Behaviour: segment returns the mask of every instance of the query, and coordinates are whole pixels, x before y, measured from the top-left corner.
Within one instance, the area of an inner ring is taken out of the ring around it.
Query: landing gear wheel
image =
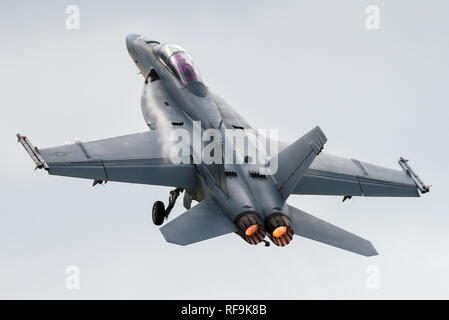
[[[153,206],[152,211],[152,219],[154,224],[159,226],[160,225],[164,222],[165,214],[165,210],[164,203],[161,201],[156,201]]]

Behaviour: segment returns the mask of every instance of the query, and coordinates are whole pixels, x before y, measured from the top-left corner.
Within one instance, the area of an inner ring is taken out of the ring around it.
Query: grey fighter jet
[[[182,47],[172,44],[164,44],[146,37],[132,34],[126,37],[126,43],[129,54],[143,77],[144,82],[141,103],[143,116],[150,130],[140,133],[86,142],[77,141],[67,145],[38,149],[23,135],[16,135],[37,166],[54,175],[92,179],[94,185],[112,181],[167,186],[175,188],[170,192],[167,206],[161,201],[156,201],[153,206],[152,215],[154,224],[161,225],[167,219],[179,195],[184,192],[184,207],[188,210],[161,227],[160,231],[168,242],[180,245],[186,245],[234,232],[249,244],[271,243],[265,240],[266,235],[276,246],[286,246],[297,235],[366,256],[376,255],[377,251],[370,242],[287,204],[289,195],[335,195],[343,197],[343,201],[354,196],[383,197],[417,197],[429,190],[405,159],[399,158],[400,170],[385,168],[353,159],[348,159],[321,152],[327,140],[320,127],[315,127],[292,144],[278,143],[277,151],[272,154],[265,153],[265,161],[255,162],[245,150],[250,148],[223,148],[221,155],[213,154],[214,158],[223,159],[225,155],[239,156],[242,161],[219,161],[209,162],[198,160],[198,152],[193,145],[205,146],[208,141],[199,140],[183,144],[190,152],[179,161],[173,161],[173,144],[181,140],[172,141],[171,134],[178,129],[194,134],[195,129],[202,134],[212,129],[224,134],[230,130],[243,132],[253,128],[220,97],[204,84],[194,60]],[[219,146],[223,144],[223,138],[213,138],[208,142]],[[277,165],[274,171],[271,166],[275,160]],[[197,205],[191,207],[192,200],[198,201]]]

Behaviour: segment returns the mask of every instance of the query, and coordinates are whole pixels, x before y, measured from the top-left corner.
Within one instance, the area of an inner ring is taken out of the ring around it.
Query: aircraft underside
[[[295,235],[303,237],[366,256],[376,255],[377,251],[369,241],[317,218],[299,209],[287,204],[288,197],[296,195],[342,196],[344,201],[356,196],[373,197],[417,197],[430,190],[411,167],[406,159],[400,157],[399,164],[402,170],[389,169],[353,159],[339,157],[321,152],[327,140],[322,130],[317,126],[291,144],[276,141],[279,151],[269,155],[265,163],[254,165],[245,154],[243,163],[212,163],[196,162],[194,143],[187,144],[194,153],[180,162],[173,161],[173,141],[169,138],[176,129],[194,135],[197,121],[201,133],[214,130],[220,134],[228,130],[244,132],[254,129],[223,100],[203,84],[198,69],[193,60],[182,47],[175,45],[165,45],[139,35],[129,35],[126,40],[129,53],[145,79],[142,95],[142,112],[149,131],[87,142],[78,141],[67,145],[38,149],[24,136],[17,134],[18,141],[22,144],[38,168],[44,169],[51,175],[93,179],[93,186],[111,181],[146,184],[173,187],[166,207],[162,201],[155,201],[152,210],[153,222],[158,226],[165,224],[159,229],[167,242],[182,245],[187,245],[234,232],[249,244],[268,243],[267,238],[277,246],[283,247],[291,243]],[[178,197],[184,192],[183,204],[187,211],[166,223]],[[192,199],[200,203],[192,207]],[[238,153],[235,149],[231,149],[231,154]],[[273,171],[273,162],[278,166]]]

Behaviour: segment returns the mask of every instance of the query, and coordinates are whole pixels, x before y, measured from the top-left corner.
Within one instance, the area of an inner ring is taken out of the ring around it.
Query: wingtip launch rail
[[[419,189],[422,194],[430,191],[430,186],[425,184],[408,163],[409,160],[406,159],[402,157],[401,156],[398,162],[399,164],[405,172],[408,172],[416,184],[418,189]]]
[[[18,139],[18,142],[20,142],[30,156],[33,161],[35,162],[36,166],[35,170],[38,169],[44,168],[46,170],[50,169],[49,168],[47,164],[42,157],[39,152],[37,148],[33,146],[31,142],[27,139],[27,137],[22,135],[18,132],[16,135]]]

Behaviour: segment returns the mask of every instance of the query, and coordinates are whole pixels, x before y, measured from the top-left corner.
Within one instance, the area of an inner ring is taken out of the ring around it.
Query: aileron
[[[311,165],[293,193],[298,194],[331,195],[353,196],[418,197],[420,196],[418,185],[408,171],[391,169],[378,166],[352,159],[347,159],[328,154],[320,154]]]

